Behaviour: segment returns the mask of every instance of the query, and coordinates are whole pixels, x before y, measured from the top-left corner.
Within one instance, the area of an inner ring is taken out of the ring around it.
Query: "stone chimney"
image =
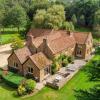
[[[34,36],[32,35],[28,35],[27,37],[27,41],[28,41],[32,42],[34,38]]]
[[[43,51],[45,52],[46,47],[47,43],[47,38],[44,38],[43,41]]]
[[[72,32],[68,30],[67,33],[69,36],[73,36],[73,32]]]
[[[45,44],[47,44],[47,39],[45,37],[43,40],[43,44],[47,45]]]

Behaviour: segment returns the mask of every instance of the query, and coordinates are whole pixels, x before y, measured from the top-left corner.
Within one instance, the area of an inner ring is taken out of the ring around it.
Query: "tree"
[[[19,31],[20,26],[21,27],[25,27],[25,26],[27,22],[27,18],[25,10],[20,6],[17,5],[12,8],[10,10],[6,16],[4,20],[5,27],[6,26],[10,27],[8,26],[13,27],[17,27],[18,29],[18,33]]]
[[[75,94],[76,100],[100,100],[100,85],[98,85],[94,86],[95,87],[88,89],[90,90],[75,90]]]
[[[0,10],[0,27],[2,27],[2,23],[4,18],[4,14],[2,10]]]
[[[46,10],[49,6],[50,4],[48,0],[33,0],[32,4],[31,2],[30,8],[28,14],[30,20],[32,21],[34,16],[35,16],[35,15],[37,11],[38,10],[45,9]]]
[[[100,61],[98,60],[93,60],[87,65],[86,69],[85,69],[91,81],[92,80],[100,80]]]
[[[95,13],[94,20],[94,24],[97,25],[95,26],[100,25],[100,9],[98,9]]]
[[[41,29],[44,25],[46,18],[46,10],[37,10],[36,14],[34,18],[34,22],[37,27],[41,27]]]
[[[94,29],[97,33],[98,32],[99,35],[100,29],[100,9],[99,9],[95,12],[94,21]]]
[[[12,50],[16,50],[20,48],[24,47],[24,45],[23,41],[17,38],[13,38],[13,40],[11,46]]]
[[[85,19],[84,15],[81,15],[79,19],[80,23],[79,21],[79,24],[84,25],[85,25]]]
[[[75,14],[74,13],[71,19],[71,20],[75,26],[77,23],[77,19]]]
[[[38,10],[34,18],[35,24],[35,26],[39,25],[37,26],[44,28],[56,29],[60,29],[61,28],[64,21],[65,21],[65,17],[64,8],[62,5],[54,5],[50,7],[46,10],[48,11],[44,10]]]
[[[52,29],[59,29],[62,25],[65,20],[65,16],[64,7],[61,5],[54,5],[50,7],[47,9],[47,15],[46,19],[47,17],[46,22],[46,26]]]
[[[64,22],[63,23],[63,24],[61,28],[61,29],[65,29],[70,31],[74,31],[74,26],[72,22],[66,22],[68,21]]]
[[[68,4],[66,4],[65,13],[66,11],[66,19],[67,17],[70,21],[74,13],[76,15],[78,24],[79,24],[80,20],[80,16],[84,15],[85,26],[92,27],[93,27],[93,25],[94,15],[97,10],[98,8],[99,10],[99,6],[100,2],[99,0],[74,0],[74,1]]]

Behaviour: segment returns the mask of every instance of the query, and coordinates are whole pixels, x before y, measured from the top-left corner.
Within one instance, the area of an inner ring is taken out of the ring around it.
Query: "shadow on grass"
[[[10,92],[12,92],[12,94],[11,95],[16,98],[20,98],[19,97],[17,93],[16,89],[10,87],[6,84],[4,82],[0,82],[0,87],[1,87],[6,90]],[[2,91],[1,90],[1,92],[2,92]],[[9,95],[10,95],[10,94],[9,93]]]

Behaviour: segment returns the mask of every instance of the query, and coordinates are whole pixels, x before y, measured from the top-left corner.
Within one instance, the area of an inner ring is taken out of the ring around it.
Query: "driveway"
[[[0,67],[5,67],[8,63],[7,64],[7,59],[11,53],[11,49],[10,44],[8,44],[0,46]]]

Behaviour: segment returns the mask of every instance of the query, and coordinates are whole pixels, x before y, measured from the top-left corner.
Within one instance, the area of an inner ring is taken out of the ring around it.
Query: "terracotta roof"
[[[36,38],[37,37],[39,37],[50,34],[52,31],[51,29],[30,29],[30,30],[27,35],[32,35]]]
[[[67,31],[65,30],[58,30],[44,29],[32,29],[34,30],[31,29],[28,33],[27,35],[32,35],[33,37],[32,41],[33,40],[32,42],[37,49],[43,42],[43,39],[48,39],[46,40],[51,41],[58,38],[63,36],[67,36]],[[27,41],[28,42],[31,40]]]
[[[30,58],[39,69],[41,69],[47,67],[48,64],[49,66],[52,62],[48,59],[47,58],[42,52],[40,52],[31,56],[30,57]]]
[[[14,51],[14,52],[18,58],[22,65],[27,59],[29,55],[30,57],[31,55],[31,53],[27,47],[26,47],[19,49]]]
[[[37,48],[43,43],[43,39],[47,39],[47,42],[49,47],[53,53],[60,52],[60,51],[69,47],[73,45],[75,45],[75,43],[81,44],[85,44],[86,41],[88,37],[89,33],[88,31],[88,33],[82,32],[75,32],[71,33],[73,32],[70,33],[73,34],[73,37],[70,36],[66,30],[58,30],[44,29],[31,29],[28,34],[29,35],[33,35],[34,38],[32,42],[35,46]]]
[[[48,42],[48,46],[51,50],[53,53],[54,54],[55,54],[63,50],[75,45],[76,41],[75,43],[75,40],[73,36],[70,36],[66,37],[62,37],[54,40],[50,42]]]
[[[53,35],[57,33],[59,34],[59,33],[63,35],[66,35],[67,31],[65,30],[60,30],[46,29],[30,29],[30,30],[27,34],[27,35],[31,35],[35,38],[39,37],[46,36],[53,34]]]
[[[74,34],[73,34],[75,38],[76,42],[76,43],[81,44],[85,44],[86,41],[90,33],[91,32],[85,33],[87,32],[74,32]]]

